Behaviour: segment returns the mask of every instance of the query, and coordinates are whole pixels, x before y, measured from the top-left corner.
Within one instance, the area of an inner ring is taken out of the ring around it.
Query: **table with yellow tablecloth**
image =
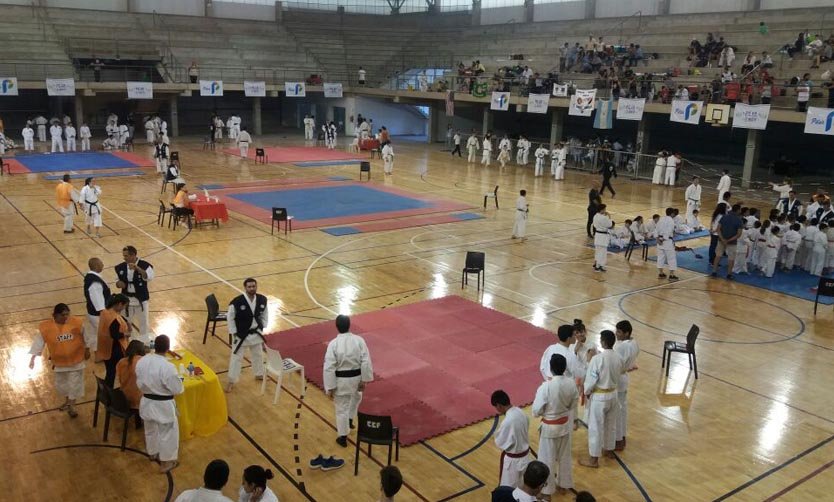
[[[184,376],[184,392],[174,397],[177,406],[180,435],[180,439],[189,439],[195,436],[205,437],[214,434],[227,423],[228,419],[225,395],[218,377],[208,365],[191,352],[181,349],[174,352],[180,355],[182,359],[175,359],[169,354],[166,358],[178,368],[181,363],[187,368],[190,362],[196,367],[200,367],[204,373],[199,376]]]

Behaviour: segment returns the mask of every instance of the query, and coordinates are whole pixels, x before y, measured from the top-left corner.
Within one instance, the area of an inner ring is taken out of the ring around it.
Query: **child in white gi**
[[[688,226],[684,220],[684,218],[680,215],[679,210],[675,209],[673,219],[675,223],[675,233],[683,235],[688,235],[692,233],[692,229]]]
[[[517,148],[516,157],[516,163],[519,165],[524,165],[523,160],[525,147],[527,142],[526,138],[521,134],[518,139],[516,144]]]
[[[491,134],[487,134],[483,140],[482,149],[482,157],[481,164],[487,167],[489,167],[491,160],[492,143],[491,142]]]
[[[381,152],[384,163],[384,174],[388,175],[392,174],[393,168],[394,154],[393,149],[390,142],[386,143]]]
[[[567,150],[565,143],[561,143],[552,151],[551,172],[555,180],[564,180],[565,169]]]
[[[501,168],[504,168],[507,162],[510,161],[510,157],[511,143],[507,136],[504,136],[500,142],[498,147],[499,149],[499,154],[497,159],[501,166]]]
[[[627,319],[616,323],[616,331],[615,333],[617,340],[613,350],[620,356],[623,366],[623,374],[621,375],[618,387],[618,396],[619,412],[616,427],[616,445],[615,450],[620,451],[624,450],[626,446],[626,439],[628,412],[627,395],[629,381],[629,377],[628,373],[638,369],[636,362],[640,352],[639,346],[632,336],[633,329],[631,324]]]
[[[755,236],[758,235],[758,228],[749,228],[742,231],[742,234],[737,241],[736,252],[736,256],[732,273],[734,274],[741,273],[748,274],[748,266],[747,264],[751,247],[754,242]]]
[[[520,190],[520,194],[516,202],[516,211],[515,220],[513,228],[512,239],[518,238],[525,242],[526,239],[525,235],[526,233],[526,224],[529,212],[529,206],[526,199],[526,190]]]
[[[646,232],[645,227],[642,216],[637,216],[632,223],[629,228],[629,229],[633,235],[636,242],[641,245],[645,242],[646,238]]]
[[[774,226],[770,228],[770,234],[767,238],[763,254],[764,258],[762,262],[763,267],[762,271],[765,277],[772,278],[774,273],[779,249],[780,249],[782,240],[779,227]]]
[[[477,138],[474,134],[468,137],[466,146],[468,151],[468,162],[472,163],[476,161],[476,154],[479,148],[479,143]]]
[[[534,175],[537,177],[543,175],[544,161],[545,157],[549,154],[549,152],[543,143],[535,151],[536,162],[535,167],[535,171]]]
[[[783,271],[788,272],[792,270],[795,262],[796,254],[802,242],[802,237],[799,231],[802,226],[798,223],[794,223],[790,228],[782,237],[782,267]]]
[[[686,223],[689,228],[690,228],[692,232],[698,232],[704,230],[704,228],[699,219],[699,210],[694,209],[691,214]]]
[[[644,225],[645,235],[646,240],[652,240],[657,238],[657,234],[656,227],[660,219],[660,214],[654,214],[651,220]]]
[[[817,276],[821,276],[824,268],[828,243],[826,232],[828,226],[824,223],[820,223],[818,227],[818,231],[814,233],[813,249],[811,255],[809,274]]]
[[[609,247],[615,247],[620,249],[624,249],[630,241],[631,235],[630,227],[633,222],[630,220],[626,220],[622,226],[616,226],[610,231],[611,237]]]

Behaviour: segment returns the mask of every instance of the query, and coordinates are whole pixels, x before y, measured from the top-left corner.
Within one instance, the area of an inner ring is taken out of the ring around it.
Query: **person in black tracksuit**
[[[586,227],[586,231],[589,238],[593,238],[593,234],[591,232],[591,228],[594,217],[598,211],[598,208],[602,203],[599,190],[597,190],[596,185],[593,185],[588,194],[589,199],[588,212],[588,218]]]
[[[618,177],[616,170],[616,165],[612,162],[609,161],[604,164],[604,166],[600,172],[602,175],[602,185],[600,191],[600,195],[604,192],[605,188],[609,189],[613,198],[616,194],[611,184],[611,178],[614,177],[614,178]]]

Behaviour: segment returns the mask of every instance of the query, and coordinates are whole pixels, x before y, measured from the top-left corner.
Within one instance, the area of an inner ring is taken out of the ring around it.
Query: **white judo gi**
[[[702,189],[701,185],[692,183],[687,188],[685,192],[686,206],[686,220],[689,221],[694,210],[700,210],[701,193]]]
[[[393,169],[394,155],[393,149],[390,143],[387,143],[382,149],[381,153],[384,164],[384,170],[385,174],[392,174]]]
[[[48,122],[46,118],[42,116],[35,117],[35,123],[37,126],[38,141],[42,142],[46,142],[46,126]]]
[[[591,457],[600,457],[603,449],[610,451],[615,449],[616,435],[616,427],[619,409],[617,397],[617,392],[622,371],[622,361],[617,353],[609,349],[603,349],[600,353],[594,356],[589,363],[584,384],[584,391],[589,400],[588,429],[589,453]]]
[[[817,276],[821,276],[825,264],[828,241],[826,233],[818,230],[813,235],[813,246],[809,262],[809,274]]]
[[[667,157],[666,162],[665,178],[664,183],[670,186],[674,186],[676,177],[678,163],[680,162],[676,155],[671,155]]]
[[[673,237],[674,235],[675,224],[672,217],[663,215],[659,220],[655,230],[657,237],[657,268],[662,271],[667,265],[672,275],[677,267],[676,254]]]
[[[563,180],[565,177],[566,153],[567,148],[563,146],[553,150],[551,156],[551,173],[555,180]]]
[[[338,437],[347,436],[349,432],[349,421],[357,414],[362,395],[359,384],[373,381],[373,372],[371,359],[365,340],[358,336],[348,332],[341,333],[328,344],[324,360],[323,375],[324,387],[326,392],[333,391],[333,395]]]
[[[482,146],[482,157],[481,164],[488,167],[490,164],[491,158],[492,144],[490,138],[484,138]]]
[[[618,387],[617,398],[619,406],[619,412],[616,427],[616,440],[620,441],[625,438],[627,431],[628,408],[627,401],[627,394],[629,383],[629,372],[637,368],[636,363],[640,350],[636,340],[632,338],[625,340],[619,340],[615,343],[614,350],[621,358],[623,366],[623,372],[620,378]]]
[[[534,175],[537,176],[541,176],[543,173],[545,158],[549,153],[548,149],[542,147],[538,147],[535,152],[536,161]]]
[[[603,267],[607,264],[608,248],[611,237],[609,233],[612,229],[614,225],[610,218],[606,214],[598,213],[594,215],[592,223],[594,231],[595,267]]]
[[[720,178],[718,186],[716,188],[718,192],[718,202],[720,203],[723,199],[724,193],[730,191],[731,185],[731,179],[729,175],[725,174]]]
[[[66,151],[70,152],[71,151],[77,151],[76,145],[76,141],[77,133],[76,129],[71,125],[69,125],[65,128],[64,133],[66,138],[67,144]]]
[[[24,151],[34,151],[34,136],[35,132],[31,127],[27,126],[22,130],[22,135],[24,142]]]
[[[653,172],[652,180],[652,184],[663,184],[663,173],[666,166],[666,159],[663,157],[658,157],[656,161],[655,166]]]
[[[62,141],[62,135],[63,131],[60,125],[55,124],[50,127],[51,145],[51,153],[59,152],[63,153],[64,149]]]
[[[476,155],[478,148],[479,150],[479,145],[477,137],[473,135],[468,138],[467,142],[466,147],[468,151],[468,162],[472,163],[476,161]]]
[[[248,157],[249,146],[252,140],[250,134],[246,131],[242,131],[238,134],[237,139],[238,145],[241,157],[246,158]]]
[[[154,128],[155,124],[154,124],[153,120],[148,120],[145,122],[146,138],[147,143],[155,143],[155,133]]]
[[[79,135],[81,139],[81,151],[89,151],[90,149],[91,132],[89,127],[83,124],[79,129]]]
[[[179,431],[176,404],[173,397],[184,392],[183,383],[180,379],[176,367],[163,356],[154,353],[143,357],[136,364],[136,382],[139,389],[143,394],[139,410],[141,418],[143,419],[147,453],[151,456],[158,455],[159,460],[165,462],[177,460],[179,444]],[[154,400],[148,396],[156,396]]]
[[[532,408],[533,417],[541,417],[538,460],[546,464],[550,469],[550,475],[542,493],[552,495],[556,490],[556,486],[567,489],[573,488],[571,446],[573,419],[576,415],[579,394],[574,380],[567,376],[559,375],[541,384],[536,393]]]
[[[303,121],[305,132],[305,140],[310,140],[314,139],[314,123],[312,118],[306,116]]]
[[[514,224],[512,234],[513,238],[520,238],[524,239],[526,234],[526,225],[529,213],[529,207],[525,196],[519,196],[516,201],[516,211]]]
[[[501,165],[502,169],[510,159],[511,141],[507,138],[503,138],[499,143],[498,147],[499,151],[497,160]]]
[[[81,190],[79,196],[79,201],[82,205],[85,216],[86,225],[96,227],[97,233],[102,224],[102,213],[99,201],[101,192],[101,188],[98,186],[85,185]]]
[[[494,434],[495,445],[502,450],[500,462],[500,478],[499,485],[517,487],[522,485],[524,471],[531,460],[529,450],[529,419],[521,408],[513,406],[506,411],[505,417]]]

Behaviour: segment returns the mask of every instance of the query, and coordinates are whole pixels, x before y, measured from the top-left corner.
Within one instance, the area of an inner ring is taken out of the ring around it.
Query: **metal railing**
[[[624,42],[624,29],[626,24],[630,22],[635,18],[637,19],[637,23],[636,32],[640,32],[642,28],[642,11],[640,10],[633,13],[629,16],[613,24],[599,33],[594,35],[599,38],[603,38],[611,36],[611,33],[618,32],[618,44],[622,45]]]

